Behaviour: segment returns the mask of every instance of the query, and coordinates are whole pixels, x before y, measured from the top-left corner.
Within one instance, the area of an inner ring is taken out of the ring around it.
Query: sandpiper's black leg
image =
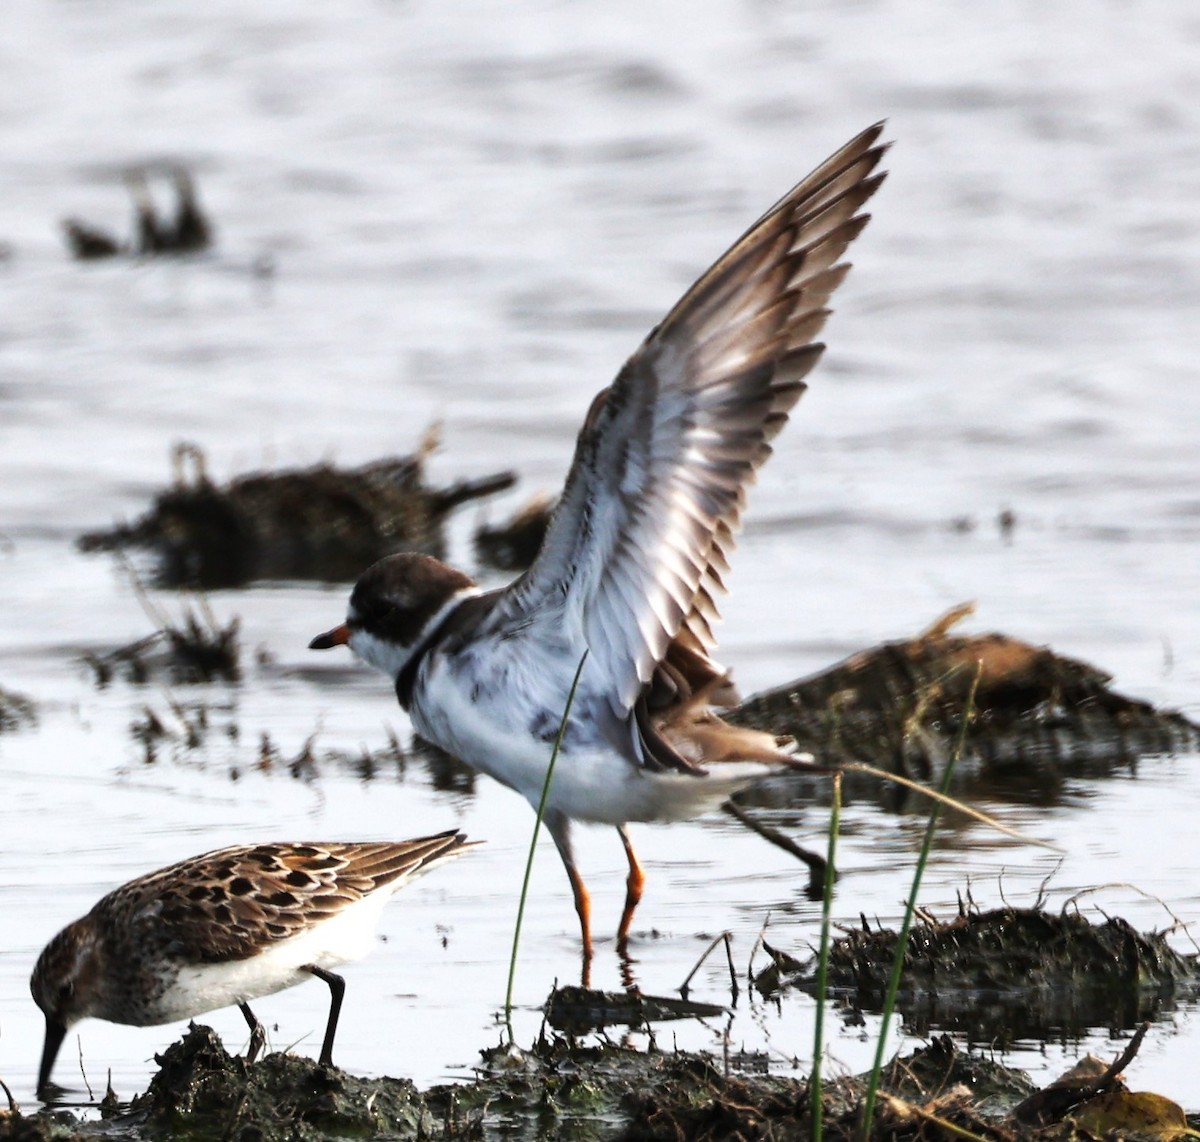
[[[315,965],[306,965],[305,969],[328,984],[331,992],[331,1006],[324,1040],[319,1060],[321,1066],[332,1066],[332,1047],[345,989],[345,983],[343,978]]]
[[[249,1007],[247,1003],[243,1002],[238,1005],[250,1029],[250,1041],[245,1060],[249,1063],[253,1063],[265,1044],[266,1038],[264,1029]]]

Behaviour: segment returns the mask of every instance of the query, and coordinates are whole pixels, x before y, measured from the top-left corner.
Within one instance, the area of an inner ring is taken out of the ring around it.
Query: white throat
[[[377,636],[365,630],[352,627],[348,644],[353,653],[365,663],[373,667],[395,680],[409,662],[414,652],[460,602],[468,598],[477,596],[483,592],[478,586],[470,586],[454,592],[437,612],[424,624],[415,640],[409,644],[400,644]]]

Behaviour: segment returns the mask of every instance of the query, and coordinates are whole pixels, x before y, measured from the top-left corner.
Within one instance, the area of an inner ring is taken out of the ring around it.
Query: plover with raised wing
[[[861,210],[885,177],[875,171],[885,150],[879,123],[850,141],[778,201],[691,287],[594,401],[580,433],[565,489],[533,565],[508,587],[486,592],[462,572],[424,555],[396,554],[368,568],[352,591],[346,622],[311,641],[316,650],[343,644],[389,676],[418,734],[538,804],[560,722],[577,669],[585,659],[547,800],[546,822],[570,879],[582,931],[585,979],[592,952],[589,896],[572,854],[569,822],[579,820],[617,826],[630,867],[617,944],[623,952],[645,879],[625,827],[630,821],[667,821],[696,816],[763,775],[803,765],[770,735],[731,726],[712,710],[737,700],[726,669],[716,661],[712,623],[749,486],[825,348],[816,340],[829,314],[827,303],[850,267],[839,260],[869,220]]]

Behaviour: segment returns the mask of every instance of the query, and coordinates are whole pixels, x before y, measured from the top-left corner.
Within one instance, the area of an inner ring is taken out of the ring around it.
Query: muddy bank
[[[974,698],[974,714],[966,726],[957,776],[1017,774],[1052,784],[1069,772],[1103,773],[1147,755],[1200,750],[1200,726],[1183,715],[1116,692],[1104,670],[999,633],[956,637],[949,630],[973,608],[954,609],[916,638],[885,643],[858,653],[828,669],[749,698],[729,715],[731,721],[793,738],[823,763],[863,762],[922,781],[938,780],[960,737],[977,669],[980,675]]]
[[[724,1056],[656,1049],[654,1042],[670,1040],[666,1025],[647,1051],[619,1043],[618,1026],[650,1029],[680,1018],[718,1018],[724,1009],[680,999],[566,988],[553,990],[545,1005],[548,1025],[574,1024],[570,1035],[544,1030],[528,1049],[505,1042],[481,1051],[474,1081],[419,1090],[406,1078],[361,1078],[297,1054],[275,1053],[254,1064],[228,1053],[212,1029],[196,1025],[155,1059],[159,1068],[146,1091],[125,1104],[111,1090],[98,1103],[62,1103],[34,1113],[0,1112],[0,1139],[226,1139],[232,1142],[310,1142],[338,1138],[446,1139],[575,1139],[579,1142],[716,1142],[719,1138],[806,1142],[813,1137],[814,1100],[809,1078],[797,1071],[770,1073],[780,1063],[766,1054],[727,1051]],[[1108,1059],[1087,1058],[1040,1090],[1024,1074],[992,1061],[996,1043],[986,1036],[979,1052],[961,1048],[945,1033],[885,1066],[871,1139],[901,1140],[961,1136],[991,1139],[1180,1139],[1191,1136],[1181,1108],[1154,1093],[1130,1093],[1121,1075],[1152,1028],[1134,1023]],[[1160,934],[1140,934],[1119,918],[1094,926],[1072,911],[1002,910],[965,912],[943,925],[926,916],[911,932],[900,1005],[926,995],[1013,993],[1029,1001],[1045,991],[1175,992],[1196,982],[1197,957],[1175,953]],[[837,940],[830,961],[831,992],[842,1010],[878,1003],[896,944],[895,933],[865,926]],[[826,1140],[858,1138],[870,1076],[828,1074],[819,1099]],[[774,962],[754,982],[768,996],[788,986],[811,987],[811,968],[773,952]],[[381,1059],[389,1036],[404,1029],[386,1028],[380,1036]]]
[[[0,1114],[0,1138],[25,1142],[110,1137],[136,1139],[226,1139],[230,1142],[302,1141],[356,1137],[464,1140],[511,1138],[685,1142],[722,1139],[806,1140],[812,1138],[812,1096],[806,1077],[758,1074],[766,1060],[723,1059],[703,1054],[634,1051],[617,1045],[585,1046],[564,1038],[542,1038],[527,1051],[507,1046],[484,1051],[477,1081],[420,1092],[404,1078],[363,1079],[295,1055],[275,1054],[252,1066],[227,1054],[212,1030],[197,1025],[156,1059],[161,1067],[146,1093],[123,1106],[110,1097],[100,1106],[101,1120],[86,1122],[65,1110]],[[1153,1095],[1129,1096],[1113,1066],[1087,1059],[1078,1072],[1038,1092],[1024,1075],[956,1047],[947,1035],[886,1066],[872,1137],[897,1140],[948,1137],[955,1128],[989,1139],[1062,1139],[1103,1137],[1114,1127],[1123,1139],[1144,1136],[1130,1129],[1130,1103],[1142,1110],[1150,1098],[1170,1129],[1143,1135],[1161,1139],[1186,1137],[1186,1120],[1177,1106]],[[837,1078],[824,1084],[821,1100],[826,1139],[855,1138],[867,1083],[861,1076]],[[1089,1115],[1095,1133],[1079,1131],[1075,1123]]]
[[[442,557],[445,551],[444,519],[456,506],[510,487],[516,478],[511,472],[434,489],[425,482],[425,462],[438,443],[437,431],[430,431],[415,454],[381,460],[346,470],[326,464],[297,469],[248,473],[220,486],[207,476],[204,453],[194,445],[177,445],[173,452],[175,475],[172,486],[157,496],[150,510],[132,523],[83,535],[78,546],[85,552],[144,549],[153,553],[157,585],[210,589],[235,587],[257,579],[308,579],[350,582],[379,557],[405,549]]]

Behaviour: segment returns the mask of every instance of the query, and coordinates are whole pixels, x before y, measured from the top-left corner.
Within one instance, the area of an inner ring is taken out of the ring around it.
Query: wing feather
[[[861,209],[885,177],[874,172],[884,152],[878,123],[840,149],[764,214],[687,292],[594,402],[579,437],[565,490],[534,565],[503,594],[492,614],[494,623],[511,632],[546,625],[592,656],[576,700],[607,724],[612,737],[628,740],[627,723],[640,696],[674,646],[693,679],[716,682],[725,671],[709,657],[717,644],[712,629],[749,485],[804,388],[803,379],[824,351],[817,339],[830,315],[826,304],[850,267],[838,261],[869,220]]]

